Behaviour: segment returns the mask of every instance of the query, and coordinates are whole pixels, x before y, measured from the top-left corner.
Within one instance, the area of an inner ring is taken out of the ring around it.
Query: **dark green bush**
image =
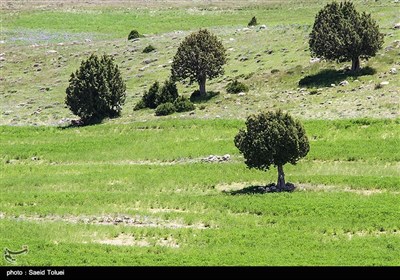
[[[137,30],[133,30],[129,33],[128,37],[128,41],[129,40],[135,39],[140,37],[140,35],[138,31]]]
[[[146,108],[146,105],[144,101],[143,100],[142,98],[134,107],[133,110],[136,111]]]
[[[173,114],[176,110],[174,106],[175,105],[170,102],[166,102],[168,103],[159,104],[155,111],[155,115],[158,116],[164,116],[168,115]]]
[[[256,26],[257,24],[257,20],[255,16],[254,15],[248,24],[248,26]]]
[[[100,121],[107,117],[115,117],[119,116],[126,97],[126,86],[121,76],[118,66],[114,64],[112,57],[107,55],[99,57],[93,53],[87,60],[82,61],[80,67],[76,72],[71,74],[69,81],[69,85],[66,90],[66,96],[65,103],[74,114],[80,117],[83,123],[88,123]]]
[[[176,110],[176,112],[184,112],[191,111],[195,110],[195,105],[187,98],[183,96],[180,97],[179,97],[174,101],[174,105]]]
[[[145,92],[142,98],[144,104],[146,108],[148,108],[155,109],[157,106],[158,105],[156,100],[159,90],[159,82],[157,81],[153,83],[153,84],[149,89],[147,92]]]
[[[143,53],[149,53],[155,50],[155,47],[151,46],[153,45],[149,45],[143,49]]]
[[[242,83],[237,80],[235,80],[227,84],[226,89],[227,92],[233,94],[239,93],[242,92],[248,92],[249,89],[248,86]]]
[[[160,104],[169,102],[172,103],[178,98],[178,91],[175,82],[174,82],[170,79],[165,81],[163,85],[158,91],[156,95],[156,105],[160,105]]]

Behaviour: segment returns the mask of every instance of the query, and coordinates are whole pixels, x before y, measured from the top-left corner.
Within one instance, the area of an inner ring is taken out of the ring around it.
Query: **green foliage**
[[[248,24],[248,26],[256,26],[257,24],[257,20],[255,16],[254,15]]]
[[[176,111],[176,109],[173,103],[169,102],[165,102],[167,103],[163,103],[159,105],[158,105],[155,111],[155,115],[158,116],[164,116],[172,114]]]
[[[139,103],[136,103],[133,109],[135,111],[142,110],[140,109],[145,109],[146,107],[146,105],[143,99],[142,99],[137,102]]]
[[[249,89],[248,86],[241,82],[235,79],[235,80],[227,84],[226,89],[227,92],[233,94],[239,93],[242,92],[248,92]]]
[[[128,38],[128,40],[132,40],[140,37],[140,35],[138,31],[137,30],[133,30],[129,33]]]
[[[145,92],[141,100],[135,106],[134,110],[139,110],[145,108],[155,109],[158,105],[169,102],[172,103],[177,99],[179,95],[175,82],[170,79],[165,81],[161,88],[158,81],[153,83],[149,90]]]
[[[335,2],[328,4],[317,13],[309,41],[310,51],[313,56],[324,58],[328,60],[335,60],[339,62],[352,61],[352,70],[359,70],[360,66],[359,59],[368,59],[376,55],[377,51],[382,48],[384,35],[379,32],[379,27],[375,20],[372,19],[371,15],[364,12],[361,14],[357,12],[352,2],[346,1],[339,4]]]
[[[163,85],[159,90],[156,95],[156,104],[157,106],[161,104],[169,102],[172,103],[178,98],[179,94],[175,82],[170,79],[165,81]]]
[[[145,92],[142,98],[142,100],[145,106],[145,108],[149,108],[154,109],[158,106],[157,101],[157,96],[160,89],[159,82],[157,81],[155,82],[154,82],[147,92]]]
[[[278,171],[286,163],[296,164],[299,159],[307,155],[310,149],[307,137],[303,126],[299,121],[294,119],[288,114],[279,110],[275,112],[264,112],[257,115],[251,115],[247,118],[246,123],[247,131],[241,129],[234,139],[235,145],[244,156],[246,165],[250,168],[254,168],[266,171],[272,165],[278,167]]]
[[[191,34],[185,38],[178,48],[177,52],[174,57],[171,70],[173,79],[179,81],[189,79],[189,85],[196,81],[199,85],[199,91],[204,96],[206,92],[205,87],[206,79],[212,79],[221,75],[224,73],[223,66],[226,62],[226,51],[220,40],[206,29],[200,29],[199,31]]]
[[[105,55],[99,57],[93,54],[86,60],[82,61],[80,67],[76,72],[71,74],[69,81],[69,85],[66,90],[66,96],[65,103],[75,115],[79,116],[84,123],[101,120],[107,117],[114,117],[119,116],[126,97],[126,87],[117,65],[115,65],[111,56]]]
[[[176,112],[184,112],[191,111],[195,110],[195,106],[190,100],[183,96],[179,96],[174,102],[174,107],[175,105]]]
[[[151,46],[153,45],[149,45],[147,46],[143,49],[143,53],[149,53],[157,49],[154,48],[156,47]]]

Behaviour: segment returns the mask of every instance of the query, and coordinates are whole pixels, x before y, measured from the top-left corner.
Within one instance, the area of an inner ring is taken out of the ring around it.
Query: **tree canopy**
[[[79,116],[84,123],[101,120],[107,117],[114,117],[119,116],[126,97],[126,86],[119,70],[118,65],[114,64],[112,57],[104,54],[101,58],[93,53],[87,60],[83,60],[79,68],[76,72],[71,74],[69,81],[69,85],[66,90],[66,96],[65,103],[75,115]]]
[[[379,32],[379,27],[375,20],[373,20],[370,14],[357,12],[353,3],[348,1],[339,3],[335,2],[328,4],[320,10],[316,16],[312,31],[310,35],[309,43],[311,54],[314,56],[323,58],[329,60],[334,60],[338,62],[352,61],[351,71],[356,71],[360,69],[360,59],[368,59],[376,55],[377,51],[382,48],[384,35]]]
[[[221,75],[224,73],[223,66],[226,62],[226,51],[220,40],[206,29],[200,29],[199,31],[191,34],[185,38],[178,48],[177,52],[174,57],[171,70],[173,79],[180,81],[189,79],[189,83],[197,82],[199,86],[200,95],[206,95],[206,79],[212,79]]]
[[[278,167],[278,188],[284,188],[285,184],[283,169],[283,165],[287,163],[295,164],[301,158],[307,155],[310,149],[308,139],[303,126],[299,121],[294,119],[288,114],[279,110],[275,112],[270,111],[248,116],[246,123],[246,130],[241,129],[234,139],[235,145],[244,156],[246,165],[250,168],[254,168],[265,171],[269,169],[271,165]]]

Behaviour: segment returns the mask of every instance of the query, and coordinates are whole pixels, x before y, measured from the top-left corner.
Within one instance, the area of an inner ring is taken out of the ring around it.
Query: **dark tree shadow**
[[[347,69],[343,70],[325,69],[316,74],[303,77],[299,82],[299,86],[312,87],[328,87],[332,84],[336,84],[344,80],[349,77],[357,77],[361,76],[372,75],[376,73],[376,71],[374,68],[367,66],[356,72],[353,72]]]
[[[71,120],[70,123],[64,126],[58,126],[59,129],[67,129],[79,127],[90,126],[100,124],[105,119],[103,118],[92,118],[94,119],[86,120],[87,121],[79,120]],[[111,117],[110,119],[112,119]]]
[[[271,183],[271,184],[264,186],[252,186],[246,187],[242,189],[230,191],[223,191],[226,193],[232,195],[243,195],[260,194],[276,192],[292,192],[296,189],[295,188],[294,184],[290,183],[286,183],[286,187],[283,189],[277,189],[275,183]]]
[[[206,102],[214,97],[219,95],[220,93],[221,92],[208,91],[205,96],[200,95],[200,92],[197,90],[193,92],[190,97],[190,101],[194,103],[202,103]]]

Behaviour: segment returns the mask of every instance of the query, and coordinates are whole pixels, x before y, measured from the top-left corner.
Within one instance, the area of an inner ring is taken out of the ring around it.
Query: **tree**
[[[351,71],[358,71],[360,68],[360,59],[368,59],[376,55],[377,51],[382,48],[384,35],[379,32],[379,27],[375,20],[372,19],[370,14],[364,12],[361,14],[357,12],[352,2],[346,1],[339,4],[335,2],[326,5],[316,16],[312,31],[310,35],[309,44],[312,55],[330,60],[336,60],[337,62],[352,61]]]
[[[69,85],[66,90],[66,96],[65,103],[75,115],[79,116],[84,123],[101,120],[107,117],[114,117],[119,116],[126,97],[126,86],[122,78],[117,65],[114,65],[112,57],[107,55],[99,57],[93,54],[86,60],[82,61],[80,67],[76,72],[71,74],[69,81]]]
[[[211,34],[207,29],[201,29],[197,32],[194,32],[185,38],[178,48],[177,52],[174,57],[172,65],[172,76],[174,80],[182,80],[189,79],[189,85],[196,81],[199,85],[200,96],[206,95],[206,79],[212,79],[224,73],[223,66],[226,62],[226,51],[222,44],[215,35]]]
[[[299,159],[307,155],[309,151],[309,143],[306,135],[305,130],[300,121],[294,119],[288,114],[279,110],[275,112],[264,112],[257,115],[251,115],[247,118],[246,123],[247,131],[241,129],[234,139],[235,145],[244,156],[246,165],[250,168],[254,168],[265,171],[269,169],[272,164],[278,169],[278,175],[277,188],[281,190],[286,187],[283,166],[287,163],[295,164]]]

